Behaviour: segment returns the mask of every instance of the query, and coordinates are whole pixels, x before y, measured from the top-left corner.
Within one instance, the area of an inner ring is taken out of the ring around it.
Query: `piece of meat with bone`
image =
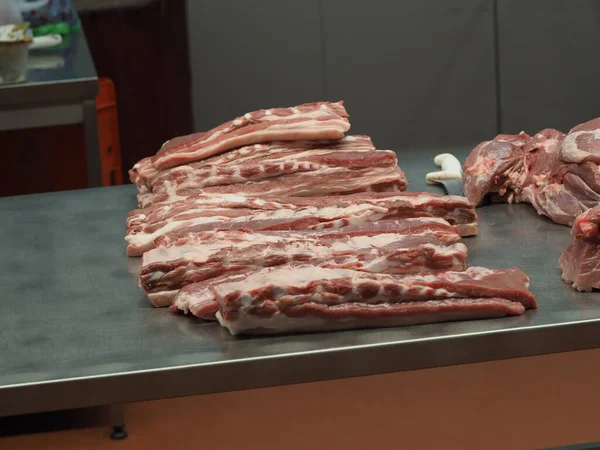
[[[240,242],[250,241],[257,243],[267,242],[274,237],[282,240],[317,239],[326,245],[327,240],[334,241],[345,237],[360,236],[373,236],[386,233],[402,233],[408,235],[431,233],[441,243],[448,246],[461,242],[457,227],[450,226],[445,220],[430,218],[420,218],[392,221],[384,221],[373,223],[367,223],[359,226],[353,225],[340,229],[329,229],[317,231],[287,232],[276,231],[256,233],[246,230],[218,230],[199,233],[173,233],[157,240],[157,247],[166,247],[186,245],[206,245],[218,241],[234,247]],[[235,275],[228,274],[187,285],[180,289],[173,298],[172,293],[168,293],[163,296],[155,295],[154,301],[162,306],[173,300],[171,308],[172,311],[182,311],[207,320],[216,320],[215,314],[218,308],[215,298],[210,287],[226,281],[242,280],[252,272]]]
[[[570,130],[562,143],[560,154],[561,160],[568,163],[582,163],[587,162],[600,163],[600,117],[576,126]]]
[[[415,217],[436,217],[444,219],[458,227],[462,236],[477,234],[477,217],[473,205],[464,198],[455,196],[442,196],[426,193],[364,193],[344,196],[319,197],[307,199],[291,198],[278,199],[281,204],[289,203],[302,206],[273,210],[245,209],[241,211],[234,208],[212,208],[208,210],[203,206],[197,206],[185,203],[179,204],[180,209],[171,215],[169,208],[156,222],[150,222],[140,218],[139,212],[135,226],[128,226],[126,239],[128,243],[127,252],[128,256],[139,256],[155,247],[154,240],[170,232],[183,231],[194,232],[225,228],[229,229],[244,228],[258,231],[277,230],[316,230],[330,228],[341,228],[353,224],[360,224],[382,220],[401,219]]]
[[[358,236],[373,236],[387,233],[414,234],[433,233],[446,244],[452,244],[460,241],[459,229],[440,218],[410,218],[402,220],[389,220],[352,225],[337,229],[328,229],[301,231],[262,231],[258,232],[247,229],[222,229],[200,232],[177,232],[169,233],[155,240],[155,247],[170,247],[186,245],[205,245],[218,241],[233,246],[240,242],[269,242],[272,238],[297,240],[304,239],[335,240],[345,237]]]
[[[532,138],[522,131],[517,135],[509,135],[503,134],[496,136],[493,140],[480,143],[468,156],[463,167],[463,188],[466,196],[470,202],[477,206],[482,202],[487,194],[495,193],[511,202],[514,188],[519,182],[514,179],[522,176],[526,152],[525,148]]]
[[[171,189],[203,189],[214,186],[231,185],[227,187],[243,192],[245,188],[241,183],[254,182],[290,174],[300,174],[308,172],[318,172],[319,176],[331,176],[331,173],[373,168],[396,168],[397,160],[394,151],[378,151],[370,152],[346,152],[334,151],[326,152],[316,155],[314,151],[309,152],[305,155],[299,154],[293,154],[283,157],[254,161],[242,164],[220,165],[206,165],[190,170],[188,166],[178,167],[166,176],[158,176],[152,181],[151,189],[153,193],[167,192]],[[300,180],[305,178],[314,184],[314,178],[300,176]],[[281,178],[269,183],[281,184]],[[266,195],[270,195],[268,189],[262,188]],[[395,176],[389,181],[395,181],[401,178]],[[339,192],[352,189],[338,189]],[[325,189],[317,186],[313,189]],[[256,185],[260,190],[262,185]]]
[[[572,234],[576,237],[571,244],[559,258],[559,264],[562,271],[562,277],[564,281],[569,283],[576,289],[580,291],[590,291],[594,289],[600,289],[600,238],[599,234],[600,216],[600,206],[596,206],[579,215],[575,221],[572,228]]]
[[[350,127],[348,116],[342,102],[333,103],[327,102],[305,104],[290,108],[280,108],[254,111],[246,114],[206,132],[179,137],[166,142],[152,159],[153,166],[157,169],[163,169],[203,159],[236,148],[253,144],[274,141],[340,139]]]
[[[212,195],[197,193],[177,202],[153,205],[149,207],[131,211],[128,215],[126,222],[128,233],[139,227],[154,224],[163,221],[181,214],[189,213],[195,210],[211,209],[218,208],[222,209],[227,208],[234,209],[241,208],[262,210],[294,209],[297,207],[290,203],[282,203],[275,200],[277,199],[263,199],[256,197],[247,197],[234,194]]]
[[[536,308],[535,296],[528,290],[529,278],[520,269],[492,270],[473,266],[463,272],[445,272],[434,274],[406,276],[364,273],[345,269],[334,269],[311,266],[280,266],[259,271],[249,275],[243,280],[218,284],[212,288],[220,308],[216,314],[219,322],[233,334],[264,334],[420,324],[454,320],[477,319],[520,315],[528,308]]]
[[[305,167],[306,171],[298,172],[254,182],[248,182],[241,184],[227,184],[202,188],[202,193],[219,195],[226,193],[250,196],[276,197],[283,196],[304,196],[308,197],[330,195],[337,195],[358,192],[388,192],[398,192],[406,189],[406,178],[401,169],[394,164],[381,167],[374,166],[353,170],[346,167],[321,167],[308,163]],[[388,153],[384,158],[390,160]]]
[[[138,190],[140,185],[151,191],[164,190],[168,184],[182,189],[182,180],[188,179],[199,187],[222,184],[220,180],[230,179],[234,182],[238,182],[257,179],[276,176],[277,172],[275,164],[288,164],[292,162],[306,162],[317,164],[324,162],[331,164],[331,158],[327,159],[324,155],[349,152],[354,154],[374,152],[375,148],[369,136],[346,136],[339,140],[295,141],[277,141],[247,146],[220,154],[207,159],[158,171],[144,169],[146,164],[145,160],[139,161]],[[280,173],[286,173],[283,169]]]
[[[144,254],[140,274],[140,285],[155,306],[167,306],[177,290],[185,285],[217,277],[227,273],[239,273],[294,262],[308,263],[328,267],[341,267],[370,272],[385,273],[409,273],[432,272],[447,270],[465,270],[467,248],[461,243],[455,227],[438,222],[415,220],[397,221],[394,232],[386,232],[383,226],[379,234],[374,233],[374,227],[367,227],[365,232],[356,227],[347,234],[322,232],[306,233],[289,232],[251,233],[240,231],[209,232],[197,234],[190,240],[175,240],[172,246],[156,248]],[[411,234],[417,229],[428,230],[421,234]]]

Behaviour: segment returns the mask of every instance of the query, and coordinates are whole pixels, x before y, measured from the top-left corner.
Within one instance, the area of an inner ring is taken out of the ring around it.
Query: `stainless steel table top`
[[[124,223],[128,211],[136,206],[132,186],[115,187],[0,199],[0,265],[0,416],[6,415],[215,392],[398,371],[598,347],[600,343],[600,293],[579,294],[561,281],[556,259],[570,241],[569,229],[537,216],[529,205],[497,205],[480,209],[481,235],[465,240],[470,250],[469,264],[495,268],[521,266],[532,278],[531,288],[539,299],[539,309],[515,318],[437,324],[400,328],[362,330],[273,337],[235,338],[215,323],[206,323],[151,307],[131,274],[130,260],[125,256]],[[424,185],[424,173],[433,169],[433,151],[401,152],[400,164],[407,172],[411,190],[438,190]]]
[[[65,41],[62,45],[55,49],[50,48],[30,50],[28,56],[29,67],[26,78],[26,82],[11,84],[0,84],[0,109],[10,109],[34,106],[60,105],[78,103],[84,100],[94,99],[98,91],[98,82],[95,67],[87,43],[84,32],[80,30],[64,37]]]

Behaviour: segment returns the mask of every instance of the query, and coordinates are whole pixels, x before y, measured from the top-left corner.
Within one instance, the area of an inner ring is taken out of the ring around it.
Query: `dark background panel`
[[[205,130],[237,116],[257,109],[292,105],[324,99],[324,81],[318,0],[287,1],[273,0],[206,0],[202,1],[188,1],[188,21],[190,40],[190,55],[193,78],[193,96],[196,130]]]
[[[502,97],[502,117],[504,132],[515,133],[523,130],[531,134],[548,127],[558,128],[565,132],[577,124],[600,116],[600,90],[597,83],[600,78],[600,60],[597,56],[597,48],[600,41],[600,2],[592,0],[499,0],[500,77]]]
[[[115,85],[119,124],[122,164],[124,179],[128,179],[127,172],[139,159],[155,154],[163,143],[172,137],[191,133],[193,129],[191,86],[187,28],[183,25],[187,21],[185,0],[137,2],[135,7],[103,8],[98,10],[86,9],[80,12],[82,24],[99,77],[109,77]]]
[[[395,2],[384,0],[323,0],[323,10],[328,98],[334,99],[344,98],[352,118],[353,132],[370,134],[378,146],[391,148],[456,145],[471,145],[496,134],[496,114],[492,2],[485,0],[432,0],[425,2],[418,0]]]

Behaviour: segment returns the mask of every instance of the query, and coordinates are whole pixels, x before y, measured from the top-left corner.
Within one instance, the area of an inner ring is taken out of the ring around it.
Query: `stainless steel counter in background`
[[[600,347],[600,293],[578,293],[562,282],[556,259],[570,242],[569,229],[539,217],[529,205],[498,205],[480,208],[480,236],[464,239],[470,251],[469,264],[495,268],[519,266],[531,276],[531,289],[539,299],[539,309],[514,318],[437,324],[400,328],[360,330],[272,337],[235,338],[219,326],[151,307],[132,273],[138,260],[125,257],[124,224],[127,212],[135,207],[135,188],[124,186],[0,199],[0,267],[0,416],[118,403],[348,377]],[[410,190],[440,191],[424,184],[424,173],[433,169],[434,150],[399,152],[399,163],[408,175]]]
[[[64,36],[64,42],[59,47],[30,50],[27,59],[26,81],[20,83],[8,84],[0,84],[0,130],[7,130],[62,125],[82,122],[84,126],[88,180],[90,187],[101,186],[101,170],[96,106],[95,99],[98,92],[98,80],[93,60],[91,56],[83,30]]]

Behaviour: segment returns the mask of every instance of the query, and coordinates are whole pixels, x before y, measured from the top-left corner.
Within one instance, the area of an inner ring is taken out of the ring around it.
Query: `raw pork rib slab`
[[[243,280],[218,284],[212,288],[219,304],[218,321],[233,334],[260,334],[388,326],[409,325],[455,320],[490,318],[524,314],[525,308],[537,308],[536,299],[528,289],[530,279],[520,269],[492,270],[473,266],[464,272],[445,272],[436,274],[403,276],[365,273],[343,269],[331,269],[311,266],[305,267],[282,266],[255,272]]]
[[[214,185],[252,181],[292,172],[294,162],[298,165],[296,171],[300,171],[306,163],[325,165],[341,165],[354,168],[352,161],[346,161],[344,155],[349,154],[358,164],[358,168],[366,166],[357,158],[367,153],[374,152],[375,148],[369,136],[347,136],[339,140],[299,141],[278,141],[242,147],[207,159],[159,171],[144,170],[145,162],[140,162],[139,176],[131,170],[132,179],[137,185],[154,192],[172,189],[200,188]],[[394,155],[394,164],[397,163]]]
[[[171,232],[182,231],[206,231],[221,228],[244,228],[258,231],[279,230],[316,230],[328,228],[341,228],[353,224],[360,224],[382,220],[401,219],[415,217],[441,217],[459,228],[462,236],[477,234],[477,218],[473,206],[466,198],[454,196],[442,196],[426,193],[364,193],[355,195],[306,198],[287,198],[279,199],[279,203],[297,205],[297,207],[272,210],[228,208],[212,208],[207,210],[205,206],[192,205],[193,200],[170,205],[155,216],[156,221],[148,221],[145,213],[135,213],[135,220],[130,217],[126,239],[128,243],[127,252],[128,256],[139,256],[155,247],[154,240]]]
[[[600,216],[600,205],[588,210],[577,218],[572,228],[572,234],[576,237],[571,244],[559,258],[559,262],[562,272],[562,277],[564,281],[570,283],[576,289],[580,291],[590,291],[594,289],[600,289],[600,238],[599,234]]]
[[[152,165],[159,170],[203,159],[235,148],[253,144],[271,141],[279,141],[333,139],[340,139],[350,127],[348,116],[342,102],[335,103],[323,102],[305,104],[290,108],[279,108],[255,111],[225,123],[209,131],[176,138],[166,142],[159,151],[152,159]]]
[[[350,268],[355,270],[379,273],[414,273],[450,270],[460,271],[466,268],[466,248],[461,242],[455,228],[436,220],[413,219],[395,222],[395,230],[387,233],[384,226],[353,227],[348,234],[323,232],[303,233],[286,232],[254,233],[239,231],[226,231],[199,233],[186,240],[174,240],[174,246],[159,247],[144,254],[140,276],[140,285],[155,306],[168,306],[179,289],[185,285],[203,281],[227,274],[242,273],[267,267],[296,262],[332,267]],[[413,233],[420,229],[426,232],[420,234]],[[379,227],[379,233],[374,232]]]

